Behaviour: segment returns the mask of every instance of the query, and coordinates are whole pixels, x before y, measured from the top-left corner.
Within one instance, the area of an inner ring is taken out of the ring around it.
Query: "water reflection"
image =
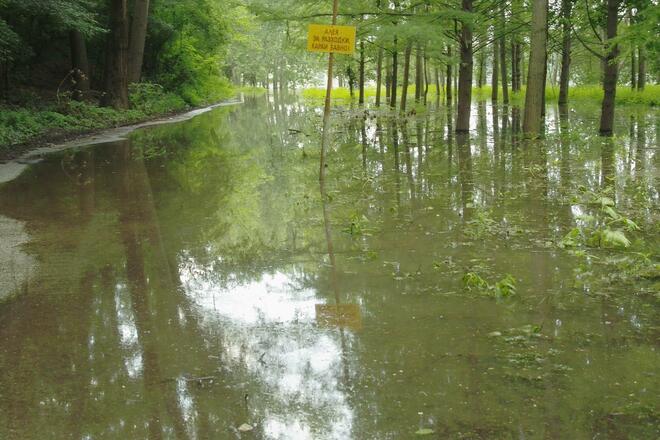
[[[319,111],[278,90],[275,97],[247,99],[244,107],[218,110],[184,123],[141,131],[127,141],[52,155],[0,190],[0,218],[20,227],[19,251],[38,264],[26,291],[0,307],[0,437],[11,439],[52,438],[408,438],[420,427],[431,427],[442,438],[576,438],[628,434],[643,438],[653,433],[656,417],[644,409],[654,405],[657,313],[648,293],[652,280],[613,281],[607,250],[585,258],[556,246],[594,208],[576,201],[577,191],[614,194],[618,207],[647,202],[635,251],[650,253],[658,243],[652,229],[658,206],[655,112],[621,119],[621,145],[584,137],[596,128],[588,110],[548,108],[547,142],[522,142],[519,107],[475,103],[473,134],[454,134],[452,110],[441,107],[401,122],[388,114],[354,109],[341,109],[339,144],[329,153],[328,181],[319,190],[316,149]],[[493,284],[510,272],[518,281],[518,296],[499,301],[464,290],[461,280],[466,271],[476,271]],[[242,434],[237,427],[248,423],[253,430]]]

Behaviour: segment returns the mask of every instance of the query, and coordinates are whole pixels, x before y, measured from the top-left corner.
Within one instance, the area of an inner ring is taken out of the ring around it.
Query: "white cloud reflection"
[[[266,439],[343,439],[350,438],[354,415],[344,388],[342,346],[338,330],[318,328],[315,324],[315,305],[326,301],[318,298],[314,289],[297,287],[294,269],[290,274],[279,272],[262,275],[260,279],[228,287],[213,279],[211,266],[204,268],[188,257],[180,266],[179,274],[186,293],[195,306],[204,330],[220,338],[220,364],[231,372],[233,381],[247,383],[250,393],[259,394],[250,400],[254,419],[249,421],[258,424]],[[239,376],[244,370],[246,377]]]

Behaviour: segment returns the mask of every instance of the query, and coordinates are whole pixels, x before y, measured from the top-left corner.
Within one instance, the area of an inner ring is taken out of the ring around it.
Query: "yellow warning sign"
[[[330,52],[342,54],[353,54],[355,50],[356,32],[356,28],[352,26],[323,25],[311,24],[309,27],[307,50],[313,52]]]

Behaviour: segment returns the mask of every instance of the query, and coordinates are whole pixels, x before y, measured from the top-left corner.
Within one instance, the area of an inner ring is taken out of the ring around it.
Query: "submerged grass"
[[[627,87],[617,87],[616,103],[623,105],[644,105],[655,106],[660,105],[660,85],[647,85],[644,91],[634,91]],[[569,90],[569,101],[584,101],[601,102],[603,95],[603,91],[600,85],[573,86]],[[354,90],[353,98],[351,98],[350,89],[343,87],[333,89],[333,99],[342,100],[358,99],[358,89]],[[309,88],[302,91],[303,98],[314,99],[325,99],[325,88]],[[473,88],[473,99],[490,99],[493,90],[489,85],[481,88]],[[559,87],[549,85],[546,89],[546,99],[550,102],[558,100]],[[513,102],[524,102],[525,87],[518,93],[509,92]],[[428,94],[429,101],[436,98],[436,85],[429,85]],[[376,87],[367,87],[364,94],[368,98],[376,97]],[[415,91],[415,86],[409,86],[408,97],[414,97]],[[385,101],[385,91],[383,87],[381,94],[383,101]],[[503,89],[499,88],[498,95],[501,99]],[[397,90],[400,97],[401,88]]]

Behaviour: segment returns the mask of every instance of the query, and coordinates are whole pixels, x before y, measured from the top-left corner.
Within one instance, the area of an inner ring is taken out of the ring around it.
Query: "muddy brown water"
[[[257,97],[239,106],[220,108],[185,122],[139,130],[125,140],[52,153],[0,188],[0,299],[0,439],[386,439],[425,438],[520,439],[647,439],[659,437],[658,324],[659,112],[645,108],[618,109],[618,134],[611,142],[595,137],[598,107],[574,105],[567,114],[548,106],[546,142],[525,143],[519,135],[520,109],[475,102],[469,139],[452,133],[452,113],[442,106],[403,120],[346,106],[336,110],[325,195],[321,197],[318,180],[319,107],[297,99]],[[566,245],[564,236],[592,221],[615,230],[624,224],[604,215],[603,195],[612,200],[616,213],[634,221],[640,230],[623,232],[631,244],[626,250]],[[466,274],[475,274],[487,284],[466,286]],[[514,291],[503,285],[508,273]]]

